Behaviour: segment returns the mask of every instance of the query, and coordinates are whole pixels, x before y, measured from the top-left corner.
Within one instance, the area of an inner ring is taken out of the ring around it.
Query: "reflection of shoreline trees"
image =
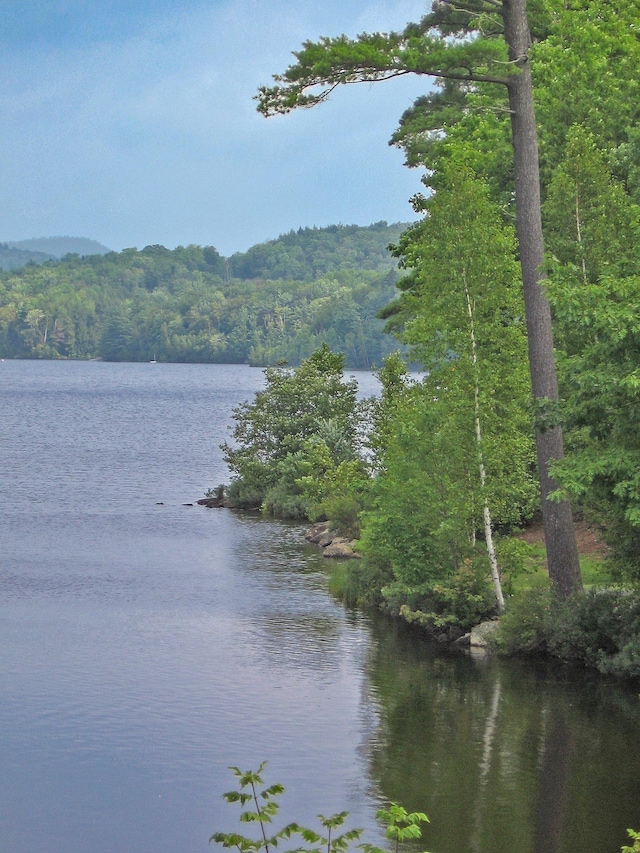
[[[482,849],[481,843],[484,813],[487,799],[490,795],[488,784],[495,738],[498,722],[498,714],[500,706],[501,692],[501,681],[499,672],[494,681],[491,702],[486,720],[483,738],[483,746],[482,757],[479,768],[479,792],[476,803],[473,826],[473,833],[470,840],[472,853],[481,853]]]
[[[551,706],[545,713],[544,733],[539,778],[539,793],[534,822],[534,853],[561,853],[565,814],[567,809],[568,791],[571,776],[571,763],[573,747],[572,732],[562,708]]]
[[[424,642],[414,630],[382,620],[373,624],[374,640],[368,671],[380,711],[380,736],[371,740],[369,758],[372,781],[385,798],[401,800],[407,809],[423,808],[432,818],[427,837],[428,849],[469,853],[510,853],[514,851],[560,853],[581,849],[600,853],[619,848],[625,841],[626,827],[639,824],[638,799],[640,759],[629,745],[635,743],[640,717],[637,698],[632,691],[585,677],[584,671],[560,670],[543,662],[525,665],[497,660],[474,660],[439,650]]]

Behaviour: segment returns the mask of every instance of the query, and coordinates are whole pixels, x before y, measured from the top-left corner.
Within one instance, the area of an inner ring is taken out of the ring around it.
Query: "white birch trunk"
[[[477,357],[473,309],[468,289],[465,281],[465,292],[470,323],[470,329],[472,360],[475,372],[474,393],[474,406],[476,441],[477,445],[480,482],[483,494],[483,518],[485,539],[490,565],[490,571],[499,612],[504,610],[504,599],[501,587],[499,568],[493,540],[491,518],[491,514],[485,491],[486,473],[482,448],[482,436],[479,401],[479,391],[477,373]]]

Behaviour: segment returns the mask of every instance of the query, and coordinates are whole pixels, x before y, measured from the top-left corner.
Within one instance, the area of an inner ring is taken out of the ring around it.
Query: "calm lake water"
[[[218,446],[225,438],[232,408],[262,386],[262,372],[245,366],[6,361],[0,369],[0,852],[94,853],[206,851],[212,831],[235,829],[234,812],[219,796],[234,785],[227,765],[253,768],[266,758],[268,780],[286,784],[281,818],[313,823],[316,814],[347,809],[372,842],[379,839],[374,810],[391,798],[432,817],[422,848],[435,853],[615,853],[625,841],[626,826],[640,827],[640,703],[637,692],[564,668],[471,658],[435,650],[409,630],[344,609],[327,594],[325,561],[303,540],[300,527],[186,505],[228,477]],[[368,393],[374,386],[370,375],[356,373]]]

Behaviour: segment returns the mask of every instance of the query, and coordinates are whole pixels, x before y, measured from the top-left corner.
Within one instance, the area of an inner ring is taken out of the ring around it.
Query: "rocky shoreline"
[[[457,648],[465,648],[477,653],[485,654],[493,648],[497,621],[482,622],[466,633],[454,625],[445,630],[438,631],[421,626],[435,642]],[[328,521],[313,524],[303,536],[308,542],[318,545],[322,550],[323,557],[337,559],[360,559],[361,555],[355,550],[357,541],[340,536],[337,532],[330,529]],[[209,508],[231,508],[225,498],[209,496],[196,501],[197,505]],[[406,619],[409,623],[415,621],[415,617]]]
[[[476,653],[485,654],[493,648],[495,635],[498,623],[494,620],[481,623],[466,632],[456,626],[451,626],[444,631],[440,630],[428,629],[424,625],[420,626],[435,642],[457,648],[464,648]],[[356,542],[339,536],[336,532],[331,530],[328,522],[321,522],[313,525],[305,534],[306,540],[319,546],[323,549],[323,557],[343,559],[360,559],[361,555],[355,550]],[[408,622],[415,621],[409,618]]]
[[[361,555],[354,550],[355,540],[350,540],[340,536],[334,531],[329,528],[329,522],[321,522],[313,525],[305,534],[305,539],[310,542],[319,545],[323,550],[323,557],[329,558],[360,559]]]

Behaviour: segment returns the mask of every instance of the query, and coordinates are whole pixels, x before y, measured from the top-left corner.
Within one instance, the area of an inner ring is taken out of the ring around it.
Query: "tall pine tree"
[[[364,34],[353,40],[343,36],[305,43],[295,55],[297,62],[275,78],[276,86],[260,88],[258,109],[267,116],[321,103],[340,85],[361,82],[374,82],[408,74],[424,75],[449,84],[449,88],[463,104],[466,92],[484,86],[506,92],[511,124],[516,204],[516,220],[527,328],[530,373],[536,412],[536,441],[543,516],[550,578],[555,590],[564,598],[582,587],[570,501],[549,501],[548,496],[558,488],[549,468],[564,457],[562,432],[558,416],[558,388],[554,358],[550,307],[541,285],[544,250],[542,231],[538,149],[530,57],[531,39],[526,0],[434,0],[432,12],[400,33]]]

